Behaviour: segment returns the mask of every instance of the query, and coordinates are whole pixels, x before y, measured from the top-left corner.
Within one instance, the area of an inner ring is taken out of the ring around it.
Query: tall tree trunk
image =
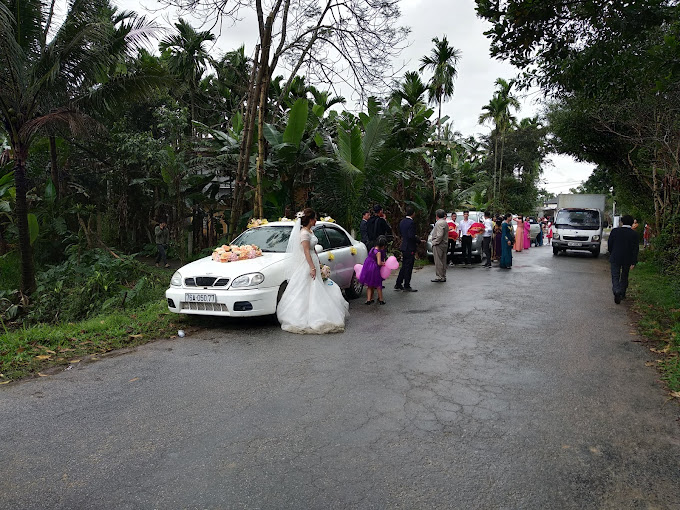
[[[28,189],[27,170],[26,163],[28,155],[28,146],[20,143],[14,147],[15,161],[14,171],[16,198],[16,216],[18,225],[19,243],[19,247],[21,262],[21,281],[20,286],[21,292],[28,295],[34,291],[36,286],[35,277],[35,268],[30,240],[30,234],[28,222],[28,212],[27,193]]]
[[[267,95],[269,84],[269,75],[267,70],[265,70],[264,82],[261,87],[258,110],[258,155],[256,167],[257,177],[257,184],[255,206],[255,216],[259,218],[264,218],[263,201],[263,192],[262,185],[264,170],[265,149],[264,124],[267,106]]]
[[[497,131],[494,137],[494,160],[493,183],[493,198],[494,206],[496,207],[498,206],[497,199],[497,189],[496,185],[497,179],[497,163],[498,141],[498,136]]]
[[[50,163],[51,167],[51,176],[52,182],[55,188],[57,199],[61,198],[61,182],[57,160],[57,153],[56,140],[55,136],[49,136]]]
[[[255,121],[256,107],[259,98],[260,88],[258,85],[261,71],[259,55],[260,53],[260,45],[256,46],[254,63],[249,82],[249,91],[246,103],[246,109],[244,117],[244,128],[242,136],[233,194],[231,213],[229,223],[229,235],[234,234],[243,210],[243,204],[246,185],[250,154]]]

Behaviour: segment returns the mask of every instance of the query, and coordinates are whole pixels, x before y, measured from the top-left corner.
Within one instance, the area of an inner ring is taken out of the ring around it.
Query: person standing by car
[[[485,211],[484,216],[484,230],[482,242],[482,249],[486,259],[484,267],[488,268],[492,268],[491,259],[491,244],[494,224],[489,211]]]
[[[368,244],[366,244],[367,248],[375,246],[375,244],[379,236],[384,235],[389,241],[392,233],[391,229],[384,216],[382,206],[376,204],[373,208],[373,213],[367,221]]]
[[[622,226],[612,229],[608,241],[608,246],[612,283],[612,287],[615,303],[620,304],[621,300],[625,299],[628,282],[629,271],[634,267],[637,262],[639,247],[639,239],[638,235],[632,228],[634,220],[631,215],[624,215],[621,219]]]
[[[446,221],[446,212],[442,209],[437,209],[436,214],[437,219],[432,232],[432,243],[434,260],[435,264],[436,278],[431,280],[433,282],[446,282],[446,271],[447,267],[446,262],[448,243],[448,225]]]
[[[169,231],[167,227],[167,223],[165,221],[161,221],[155,228],[155,239],[157,247],[157,254],[155,262],[156,267],[160,267],[158,263],[162,263],[165,268],[169,268],[170,267],[167,261],[167,249],[169,242]]]
[[[366,246],[368,250],[372,249],[368,246],[369,239],[368,238],[368,220],[370,217],[370,211],[366,210],[362,212],[362,218],[360,224],[360,228],[361,240]]]
[[[472,235],[468,235],[468,229],[475,222],[469,219],[469,211],[465,210],[463,213],[463,220],[461,220],[458,226],[458,231],[461,238],[462,252],[464,260],[464,264],[467,268],[470,266],[472,257]]]
[[[420,240],[416,235],[416,229],[414,220],[415,210],[411,204],[405,207],[406,218],[402,219],[399,225],[399,229],[402,240],[400,248],[402,255],[402,263],[394,289],[397,291],[416,292],[418,291],[412,288],[410,284],[415,258],[416,247]]]
[[[447,222],[449,228],[448,239],[448,261],[450,265],[454,265],[454,255],[456,239],[458,238],[458,227],[456,223],[457,215],[455,212],[452,212],[450,218]]]

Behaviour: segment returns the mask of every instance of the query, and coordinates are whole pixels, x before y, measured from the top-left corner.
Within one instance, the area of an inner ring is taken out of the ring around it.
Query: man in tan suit
[[[432,234],[432,243],[436,274],[436,278],[430,281],[435,282],[446,282],[446,273],[448,242],[448,236],[449,228],[445,218],[447,213],[442,209],[437,209],[436,214],[437,219]]]

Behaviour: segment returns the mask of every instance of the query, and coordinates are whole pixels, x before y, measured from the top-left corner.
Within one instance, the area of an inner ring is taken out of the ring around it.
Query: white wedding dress
[[[283,330],[301,334],[319,334],[339,332],[343,332],[349,308],[349,304],[344,298],[338,285],[330,279],[323,281],[320,275],[319,260],[314,248],[318,241],[315,235],[307,230],[301,229],[299,219],[293,228],[287,251],[291,252],[294,260],[288,279],[288,284],[277,307],[277,316]],[[310,269],[301,244],[304,240],[310,243],[310,253],[316,269],[316,278],[312,279],[310,275]]]

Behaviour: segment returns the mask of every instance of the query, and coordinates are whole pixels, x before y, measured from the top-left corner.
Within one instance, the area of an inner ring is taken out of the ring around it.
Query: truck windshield
[[[596,230],[601,227],[599,211],[591,210],[564,209],[559,211],[558,211],[555,223],[556,228],[576,228],[588,230]]]

